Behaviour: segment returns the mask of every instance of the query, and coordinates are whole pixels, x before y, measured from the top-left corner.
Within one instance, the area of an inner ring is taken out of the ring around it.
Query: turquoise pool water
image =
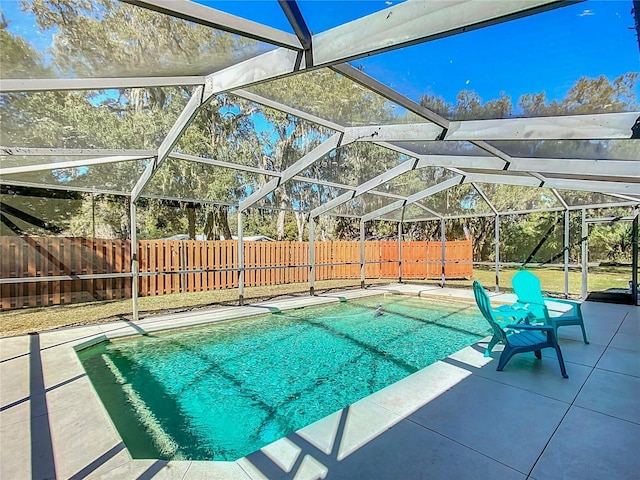
[[[81,361],[133,458],[235,460],[324,417],[447,356],[487,335],[488,327],[473,304],[444,302],[395,296],[370,298],[217,324],[211,326],[104,343],[79,352]],[[380,303],[382,315],[375,314]]]

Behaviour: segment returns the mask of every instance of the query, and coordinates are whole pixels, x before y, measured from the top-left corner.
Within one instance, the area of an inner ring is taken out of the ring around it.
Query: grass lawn
[[[588,274],[588,291],[602,291],[612,288],[628,289],[628,283],[631,279],[631,267],[590,267]],[[564,295],[564,270],[560,268],[544,267],[546,268],[527,268],[540,278],[542,288],[545,293],[556,295]],[[474,280],[478,280],[485,288],[492,289],[495,285],[495,269],[486,267],[474,267]],[[582,276],[580,270],[573,270],[569,269],[569,292],[570,296],[579,298],[581,294],[581,280]],[[519,269],[515,268],[500,268],[500,291],[511,291],[511,279]],[[448,287],[471,287],[472,280],[452,280],[445,283]]]
[[[67,326],[83,325],[110,322],[118,320],[133,320],[131,299],[26,308],[0,313],[0,337],[20,335],[32,332],[39,332]],[[199,309],[238,305],[238,289],[229,289],[175,294],[149,297],[139,297],[138,302],[139,313],[141,318],[161,313],[172,313]],[[245,303],[252,303],[279,297],[309,295],[309,283],[297,283],[262,287],[245,287]],[[316,294],[336,289],[355,288],[360,286],[360,279],[350,279],[348,280],[315,281]],[[370,280],[366,284],[389,284],[390,279]]]
[[[30,308],[0,313],[0,336],[10,336],[49,330],[66,326],[104,323],[119,320],[132,320],[132,303],[130,299],[110,301]],[[139,309],[141,317],[162,313],[176,312],[233,305],[238,305],[238,289],[230,289],[139,298]],[[597,291],[612,288],[627,288],[631,276],[630,267],[594,267],[589,270],[589,291]],[[308,283],[300,283],[263,287],[245,287],[245,299],[248,303],[280,297],[308,295]],[[540,279],[545,293],[561,295],[564,293],[564,273],[562,269],[552,268],[532,269]],[[470,288],[473,280],[477,280],[488,289],[493,289],[495,282],[495,270],[487,267],[474,267],[474,279],[456,280],[447,280],[446,286],[451,287]],[[346,280],[316,281],[316,292],[321,293],[336,289],[352,288],[359,287],[359,279]],[[578,270],[569,272],[570,295],[579,297],[581,289],[581,274]],[[510,291],[511,279],[518,269],[500,269],[500,283],[502,291]],[[367,285],[393,283],[393,278],[392,279],[367,280]],[[438,284],[435,280],[424,281],[420,280],[406,279],[410,283]]]

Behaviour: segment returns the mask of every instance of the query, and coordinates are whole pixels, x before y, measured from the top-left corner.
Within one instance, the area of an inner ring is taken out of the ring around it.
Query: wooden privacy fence
[[[42,306],[131,297],[131,246],[129,241],[54,237],[0,237],[0,245],[2,256],[0,278],[51,277],[103,274],[108,278],[91,279],[83,278],[41,280],[36,282],[20,281],[0,284],[3,310],[28,306]],[[153,296],[183,292],[194,292],[238,287],[238,241],[151,240],[138,242],[139,296]],[[244,242],[245,286],[262,286],[309,281],[309,242]],[[315,242],[315,280],[350,279],[360,278],[360,242],[356,241]],[[441,278],[442,246],[440,242],[402,242],[402,278]],[[365,246],[365,278],[399,278],[399,247],[396,241],[366,241]],[[472,241],[445,242],[445,278],[470,278],[472,274]],[[123,274],[130,276],[111,278],[107,274]]]
[[[123,277],[108,277],[108,274],[119,274],[130,271],[131,259],[131,246],[129,241],[62,237],[33,237],[1,236],[0,241],[0,279],[7,279],[29,277],[59,277],[64,276],[77,277],[69,280],[40,280],[36,282],[22,281],[18,283],[0,283],[1,308],[5,310],[16,308],[76,303],[98,300],[131,298],[131,279]],[[78,276],[103,273],[107,278],[82,279]]]

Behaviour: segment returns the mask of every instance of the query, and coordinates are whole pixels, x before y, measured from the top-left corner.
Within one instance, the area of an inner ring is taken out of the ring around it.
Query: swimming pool
[[[133,458],[213,460],[235,460],[351,404],[477,341],[488,334],[488,327],[473,304],[455,303],[398,296],[369,298],[222,323],[204,327],[103,343],[79,352],[81,362]]]

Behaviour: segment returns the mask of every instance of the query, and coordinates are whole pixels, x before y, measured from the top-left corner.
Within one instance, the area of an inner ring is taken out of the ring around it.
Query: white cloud
[[[589,9],[586,9],[581,13],[577,15],[581,17],[587,16],[589,16],[596,15],[594,14],[596,13]]]

